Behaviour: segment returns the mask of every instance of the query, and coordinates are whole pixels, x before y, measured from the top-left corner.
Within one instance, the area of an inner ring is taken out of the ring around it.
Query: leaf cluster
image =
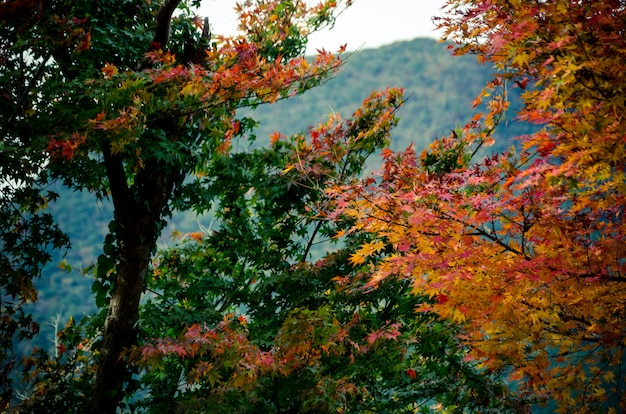
[[[478,114],[465,125],[418,155],[410,148],[401,153],[386,152],[381,181],[369,180],[338,190],[335,216],[345,215],[355,221],[353,229],[368,232],[373,236],[356,251],[352,262],[363,263],[378,255],[383,245],[392,245],[391,254],[376,265],[368,284],[373,288],[398,275],[411,281],[415,292],[431,298],[419,308],[464,325],[460,337],[473,358],[489,370],[511,369],[511,380],[519,383],[519,396],[531,403],[554,403],[560,412],[619,411],[624,409],[622,366],[624,336],[624,229],[621,218],[624,212],[623,162],[614,157],[624,152],[624,102],[613,94],[624,87],[623,70],[624,36],[614,36],[624,17],[624,7],[614,2],[573,2],[556,0],[541,2],[498,1],[492,2],[448,1],[449,16],[439,20],[457,54],[476,53],[482,62],[492,62],[499,71],[476,99],[475,106],[487,99],[487,112]],[[522,147],[479,158],[475,149],[493,144],[493,135],[508,107],[508,88],[524,89],[519,118],[542,125],[542,129],[519,138]]]

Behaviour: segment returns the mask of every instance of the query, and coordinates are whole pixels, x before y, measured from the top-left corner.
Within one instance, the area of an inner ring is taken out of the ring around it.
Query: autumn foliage
[[[474,53],[479,60],[499,70],[475,103],[482,113],[420,154],[410,148],[400,153],[385,152],[385,162],[378,179],[333,190],[337,198],[336,217],[346,216],[355,220],[354,231],[366,230],[377,236],[353,255],[352,264],[359,265],[389,246],[394,252],[371,270],[370,286],[374,288],[389,277],[410,278],[415,293],[434,298],[417,309],[464,324],[461,336],[472,357],[488,371],[505,370],[519,386],[519,393],[533,403],[556,402],[561,412],[622,411],[626,408],[624,396],[625,292],[625,189],[626,129],[624,99],[626,48],[623,26],[626,12],[622,1],[449,1],[439,23],[455,54]],[[537,132],[520,138],[509,151],[480,157],[506,115],[508,90],[522,88],[523,107],[516,117],[538,125]]]
[[[178,245],[158,253],[148,287],[153,294],[142,308],[143,343],[128,350],[127,357],[142,371],[142,386],[159,391],[142,403],[152,408],[192,410],[197,406],[216,413],[248,410],[252,412],[409,412],[432,405],[480,408],[509,406],[508,394],[497,376],[484,375],[472,361],[463,361],[466,352],[453,334],[456,327],[427,314],[415,315],[414,308],[425,298],[411,294],[410,284],[403,280],[389,280],[375,292],[365,288],[368,272],[352,266],[349,259],[364,239],[363,233],[349,232],[350,222],[327,219],[333,203],[323,189],[354,182],[363,170],[368,157],[388,145],[390,133],[397,120],[395,113],[404,100],[400,89],[373,92],[348,119],[333,113],[325,123],[310,127],[307,132],[287,137],[277,133],[271,147],[225,156],[203,180],[218,208],[212,228],[185,236]]]
[[[52,353],[39,349],[23,361],[23,374],[28,386],[15,410],[33,412],[232,412],[413,412],[429,406],[487,408],[510,406],[507,392],[499,377],[479,370],[455,335],[458,326],[428,314],[414,315],[414,308],[426,298],[411,294],[407,280],[390,280],[374,292],[365,289],[368,268],[354,268],[348,260],[370,235],[349,230],[351,221],[329,219],[334,203],[324,189],[356,183],[369,157],[388,145],[404,93],[396,88],[373,92],[348,119],[333,113],[326,122],[289,137],[276,131],[265,146],[253,147],[255,120],[239,111],[303,93],[334,75],[342,64],[340,56],[320,49],[314,57],[303,58],[307,34],[333,22],[336,13],[351,2],[245,1],[236,6],[241,32],[232,38],[210,33],[208,21],[192,15],[200,1],[91,1],[56,2],[53,9],[34,1],[34,17],[14,1],[0,5],[2,85],[13,88],[1,98],[9,118],[3,118],[4,146],[13,157],[1,158],[2,183],[17,180],[29,192],[22,198],[0,199],[9,224],[0,223],[4,240],[24,236],[28,251],[16,242],[0,257],[11,271],[2,281],[19,312],[24,301],[37,298],[32,282],[51,258],[45,255],[46,243],[59,247],[67,242],[62,233],[46,232],[21,218],[21,211],[33,218],[55,194],[41,191],[52,183],[92,193],[94,201],[108,199],[115,209],[98,259],[83,272],[93,279],[92,292],[99,312],[61,328]],[[211,225],[158,252],[155,244],[173,211],[184,210],[212,214]],[[15,366],[10,360],[0,368],[1,410],[8,406],[13,389],[7,373]],[[26,316],[15,320],[29,338],[36,332]],[[3,333],[2,351],[10,350],[15,329]],[[36,237],[16,227],[16,223],[55,237]],[[40,261],[29,262],[22,251],[41,253]],[[51,216],[45,227],[57,230]]]
[[[195,183],[189,176],[207,170],[215,158],[228,153],[232,138],[243,136],[255,123],[250,119],[236,115],[239,107],[253,107],[302,93],[332,76],[342,63],[337,55],[321,50],[314,59],[303,58],[308,34],[334,22],[334,14],[346,4],[330,0],[310,4],[300,1],[246,1],[237,6],[241,32],[231,37],[211,34],[210,21],[194,15],[201,4],[198,0],[130,1],[109,2],[61,1],[49,5],[42,1],[7,1],[0,4],[0,53],[3,150],[2,167],[2,259],[3,277],[3,315],[9,327],[1,339],[3,365],[0,369],[1,407],[12,397],[9,375],[13,337],[31,338],[38,329],[23,312],[22,304],[37,298],[33,283],[51,257],[48,250],[69,245],[50,216],[40,212],[57,194],[43,190],[51,183],[62,183],[71,189],[92,192],[95,200],[109,198],[115,207],[109,234],[93,271],[96,303],[103,311],[101,339],[97,344],[99,355],[90,411],[95,413],[115,412],[132,377],[131,370],[120,357],[123,349],[136,344],[138,311],[150,260],[160,233],[173,210],[193,207],[189,198]]]
[[[338,2],[246,0],[236,6],[242,32],[232,37],[210,34],[209,21],[192,15],[200,1],[56,2],[53,8],[37,0],[0,3],[0,44],[2,141],[0,227],[3,302],[0,344],[0,410],[12,399],[13,337],[30,338],[39,330],[22,306],[38,297],[33,281],[51,259],[49,249],[70,245],[44,206],[58,195],[42,190],[55,181],[112,201],[115,211],[100,257],[85,273],[94,278],[93,291],[100,313],[66,325],[59,333],[53,356],[39,349],[22,365],[31,390],[22,403],[22,409],[114,413],[119,409],[171,412],[420,412],[426,410],[517,410],[547,403],[563,412],[624,412],[626,323],[625,123],[626,49],[623,0],[449,0],[437,22],[453,54],[472,54],[497,72],[474,102],[477,115],[421,152],[411,147],[399,153],[386,149],[403,97],[401,88],[375,92],[347,119],[333,113],[327,121],[289,137],[275,131],[263,149],[248,146],[256,121],[238,111],[301,94],[337,73],[341,57],[321,49],[312,59],[303,57],[308,34],[334,22]],[[214,214],[211,227],[185,236],[172,247],[156,252],[156,242],[171,213],[178,209]],[[511,89],[521,93],[522,107],[515,117],[536,126],[535,132],[518,138],[507,152],[489,153],[499,128],[508,121]],[[382,150],[383,166],[376,174],[362,178],[367,158]]]

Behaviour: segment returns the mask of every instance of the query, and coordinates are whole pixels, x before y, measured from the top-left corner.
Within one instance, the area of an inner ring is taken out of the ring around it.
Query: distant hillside
[[[325,120],[329,113],[338,112],[346,119],[374,89],[383,89],[387,87],[403,87],[406,91],[407,102],[399,112],[401,121],[393,134],[392,150],[405,149],[411,142],[420,150],[436,139],[446,134],[458,124],[464,124],[473,114],[471,104],[492,74],[492,70],[478,64],[473,56],[452,57],[444,44],[432,39],[416,39],[412,41],[399,42],[377,49],[363,50],[345,58],[346,64],[338,76],[320,87],[292,99],[281,101],[274,105],[260,107],[252,113],[253,117],[262,123],[256,134],[261,141],[275,130],[287,134],[304,130],[310,125]],[[527,131],[526,126],[514,123],[507,126],[503,137],[519,135]]]
[[[309,125],[323,121],[330,112],[340,112],[344,118],[349,116],[372,91],[390,86],[400,86],[406,89],[407,102],[399,114],[402,119],[393,136],[392,149],[401,149],[413,142],[419,150],[436,138],[447,133],[458,124],[465,123],[472,115],[471,103],[491,74],[489,68],[478,65],[473,57],[452,58],[443,44],[431,39],[417,39],[413,41],[396,43],[379,49],[361,51],[349,57],[344,68],[338,76],[322,86],[302,96],[260,108],[249,114],[262,123],[256,133],[259,143],[266,142],[268,135],[276,130],[288,134],[306,129]],[[108,203],[98,203],[88,194],[72,192],[57,187],[62,196],[51,208],[62,228],[70,233],[73,245],[66,260],[78,270],[97,259],[113,210]],[[64,318],[72,314],[77,316],[94,310],[94,301],[90,292],[91,281],[75,271],[67,274],[51,264],[38,284],[40,289],[39,301],[34,306],[36,319],[44,323],[59,312]],[[191,213],[177,215],[165,232],[169,235],[174,228],[184,232],[197,230],[197,218]],[[509,136],[523,134],[526,130],[524,126],[511,123],[504,133]],[[49,346],[47,340],[50,330],[43,330],[38,346]],[[498,146],[511,145],[504,137]]]

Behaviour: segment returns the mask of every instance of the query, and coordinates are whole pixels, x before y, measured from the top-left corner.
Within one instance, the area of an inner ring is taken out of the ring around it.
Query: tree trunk
[[[123,388],[131,379],[132,372],[122,359],[122,351],[137,343],[137,326],[140,302],[152,253],[160,232],[161,222],[175,183],[181,180],[181,174],[171,174],[166,166],[148,162],[143,170],[137,173],[134,184],[128,187],[122,158],[111,153],[108,144],[104,144],[103,152],[114,206],[116,228],[115,233],[118,244],[118,259],[114,285],[104,327],[98,367],[90,409],[92,414],[114,413],[124,395]]]
[[[112,154],[109,144],[105,142],[103,146],[103,156],[114,206],[114,219],[117,225],[115,234],[118,245],[118,257],[115,280],[103,332],[99,363],[90,408],[92,414],[114,414],[124,395],[124,384],[130,382],[132,373],[122,358],[122,353],[125,349],[137,344],[137,325],[139,313],[139,304],[144,288],[146,276],[152,253],[161,229],[161,222],[174,186],[182,183],[184,175],[174,167],[147,160],[143,169],[135,174],[133,185],[129,187],[126,176],[123,159],[118,155]],[[165,48],[169,40],[171,17],[181,0],[165,0],[158,11],[154,39],[148,50],[156,48]],[[161,125],[151,125],[163,129],[173,139],[178,139],[177,123],[170,119],[160,120]]]
[[[101,356],[98,367],[91,408],[91,413],[115,413],[117,406],[123,397],[123,386],[130,381],[131,373],[121,358],[123,350],[137,343],[137,334],[136,327],[138,319],[138,309],[150,257],[150,247],[138,240],[123,249],[122,257],[119,263],[117,275],[109,306],[100,348]]]

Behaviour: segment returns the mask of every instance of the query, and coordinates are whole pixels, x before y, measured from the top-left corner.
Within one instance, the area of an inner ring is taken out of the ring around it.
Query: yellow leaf
[[[349,259],[353,266],[354,265],[355,266],[364,263],[365,259],[365,258],[361,251],[359,251],[351,255]]]

